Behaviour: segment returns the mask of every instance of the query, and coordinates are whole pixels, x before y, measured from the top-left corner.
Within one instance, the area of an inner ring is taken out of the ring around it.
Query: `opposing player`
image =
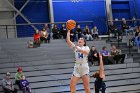
[[[80,79],[81,78],[83,82],[84,88],[86,93],[92,93],[90,92],[90,88],[89,81],[90,83],[89,72],[89,67],[87,62],[88,60],[87,61],[88,54],[90,50],[88,46],[86,46],[86,42],[84,38],[79,38],[78,43],[76,46],[73,42],[70,41],[70,30],[68,30],[67,35],[67,42],[70,47],[74,50],[75,54],[75,64],[73,74],[70,81],[70,89],[71,93],[76,93],[76,86],[78,82]]]
[[[105,77],[104,68],[102,59],[102,55],[99,53],[100,64],[99,69],[99,73],[98,71],[93,74],[93,77],[97,79],[95,80],[93,89],[95,89],[95,93],[99,93],[100,90],[102,92],[100,93],[105,93],[106,87],[106,85],[104,81]]]

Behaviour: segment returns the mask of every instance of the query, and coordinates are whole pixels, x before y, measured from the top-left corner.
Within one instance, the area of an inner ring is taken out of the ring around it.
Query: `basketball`
[[[66,23],[66,25],[67,29],[71,30],[75,28],[76,24],[77,23],[73,20],[68,20]]]

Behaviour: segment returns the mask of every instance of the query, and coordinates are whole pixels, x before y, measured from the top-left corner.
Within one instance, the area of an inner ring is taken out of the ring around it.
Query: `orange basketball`
[[[68,20],[66,23],[66,25],[67,29],[71,30],[75,28],[76,24],[77,23],[73,20]]]

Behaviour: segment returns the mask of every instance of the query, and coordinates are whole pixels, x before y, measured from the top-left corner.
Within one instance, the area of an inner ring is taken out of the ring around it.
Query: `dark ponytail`
[[[84,46],[86,46],[86,42],[85,38],[83,38],[85,43]]]

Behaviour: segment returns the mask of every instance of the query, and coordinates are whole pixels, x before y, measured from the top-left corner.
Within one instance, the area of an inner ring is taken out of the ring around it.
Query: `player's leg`
[[[90,80],[89,75],[83,75],[82,78],[83,83],[84,87],[86,93],[91,93],[90,90],[90,83],[89,85]]]
[[[73,75],[71,78],[70,83],[70,89],[71,93],[76,93],[76,86],[80,78],[81,77],[77,77]]]

